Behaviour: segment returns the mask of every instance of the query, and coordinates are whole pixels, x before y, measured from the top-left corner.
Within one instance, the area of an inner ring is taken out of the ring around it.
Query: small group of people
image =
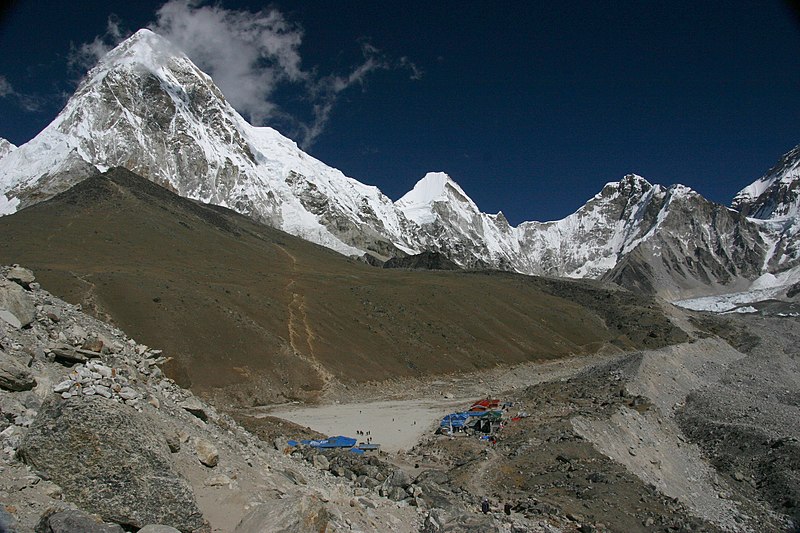
[[[483,497],[481,504],[481,511],[486,515],[490,510],[490,503],[487,497]],[[511,515],[512,506],[508,501],[504,505],[503,510],[506,515],[509,516]]]
[[[364,436],[368,436],[372,433],[370,431],[366,431],[366,434],[365,432],[361,430],[357,430],[356,433],[357,435]]]

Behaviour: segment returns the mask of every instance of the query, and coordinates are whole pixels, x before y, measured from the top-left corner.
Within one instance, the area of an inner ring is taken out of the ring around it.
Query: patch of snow
[[[17,198],[13,198],[9,199],[5,194],[0,194],[0,216],[9,215],[15,213],[20,202]]]
[[[734,293],[675,301],[671,303],[692,310],[717,312],[721,313],[733,311],[742,306],[780,297],[791,286],[800,281],[800,266],[775,274],[766,273],[752,282],[748,290]]]
[[[744,307],[739,307],[729,312],[732,313],[738,313],[742,314],[755,313],[759,311],[754,307],[750,306],[742,306]]]

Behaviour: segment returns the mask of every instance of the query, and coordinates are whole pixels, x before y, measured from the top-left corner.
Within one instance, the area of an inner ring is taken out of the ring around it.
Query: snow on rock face
[[[738,193],[732,203],[733,208],[760,225],[764,238],[772,243],[772,251],[765,264],[769,271],[780,271],[792,268],[800,263],[800,243],[797,238],[800,233],[800,144],[782,156],[778,163],[762,177]]]
[[[468,218],[475,214],[480,212],[477,206],[450,176],[442,172],[432,172],[427,174],[415,184],[414,188],[398,200],[395,204],[409,219],[421,224],[429,224],[435,221],[434,205],[438,202],[450,202],[461,207],[460,211],[464,218]]]
[[[0,159],[1,159],[10,153],[17,148],[17,147],[5,139],[0,137]]]
[[[761,219],[776,219],[796,216],[800,211],[800,145],[782,156],[779,162],[762,177],[740,191],[733,200],[732,206],[746,216]]]
[[[357,182],[300,151],[295,143],[270,128],[256,128],[247,123],[227,102],[215,83],[169,42],[148,30],[141,30],[109,53],[87,76],[59,116],[39,136],[0,161],[0,192],[19,201],[22,207],[60,193],[97,170],[123,166],[186,197],[229,207],[263,222],[349,255],[369,249],[391,256],[398,246],[412,249],[403,234],[410,225],[379,190]]]

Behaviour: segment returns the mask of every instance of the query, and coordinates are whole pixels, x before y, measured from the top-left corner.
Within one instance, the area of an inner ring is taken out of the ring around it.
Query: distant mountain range
[[[429,173],[395,203],[375,187],[364,185],[304,153],[295,143],[269,127],[251,127],[228,103],[214,82],[169,42],[148,30],[141,30],[110,52],[87,76],[57,118],[34,139],[18,148],[0,139],[0,214],[9,214],[59,194],[96,172],[122,166],[187,198],[224,206],[264,223],[349,256],[369,256],[372,263],[433,251],[464,268],[491,268],[533,275],[602,278],[675,301],[750,290],[754,284],[782,289],[770,297],[787,298],[784,290],[799,280],[800,250],[797,243],[800,170],[800,146],[785,155],[771,171],[735,196],[732,209],[712,202],[683,185],[659,186],[633,174],[608,184],[582,207],[561,221],[525,222],[514,228],[502,214],[484,214],[455,181],[445,173]]]

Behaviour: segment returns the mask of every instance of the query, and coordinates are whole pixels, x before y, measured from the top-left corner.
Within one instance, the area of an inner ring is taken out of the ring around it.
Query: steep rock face
[[[665,190],[660,186],[654,186],[639,176],[627,175],[621,181],[609,183],[580,209],[562,220],[550,222],[526,222],[519,226],[523,252],[532,259],[530,267],[534,269],[533,273],[560,276],[597,278],[616,264],[620,255],[625,253],[654,229],[664,202]]]
[[[147,30],[141,30],[108,54],[88,75],[59,116],[37,137],[0,160],[0,191],[5,193],[6,213],[51,197],[98,170],[123,166],[183,196],[229,207],[256,219],[351,256],[369,249],[385,256],[396,252],[395,243],[410,249],[402,235],[413,232],[409,224],[380,191],[349,178],[302,152],[295,143],[272,129],[251,127],[227,102],[212,80],[166,40]]]
[[[519,260],[519,247],[514,229],[508,223],[502,213],[491,215],[480,212],[476,204],[450,176],[441,172],[429,173],[416,184],[414,188],[396,202],[397,208],[410,220],[416,223],[421,230],[418,234],[419,246],[427,250],[441,253],[461,266],[469,268],[481,268],[490,267],[528,273],[519,267],[523,261]]]
[[[732,203],[732,207],[746,216],[759,219],[775,219],[796,216],[800,210],[800,145],[782,156],[778,163],[763,176],[737,194]]]
[[[760,225],[765,240],[771,243],[772,249],[765,265],[767,272],[782,272],[800,265],[800,244],[797,237],[800,232],[800,180],[800,145],[782,156],[778,163],[762,177],[740,191],[733,200],[732,206],[744,215]]]
[[[764,239],[759,226],[734,211],[708,201],[690,189],[680,186],[674,186],[666,191],[656,218],[658,222],[646,238],[636,243],[603,278],[627,287],[658,294],[668,299],[676,299],[717,292],[728,292],[746,287],[750,280],[757,278],[770,251],[770,243]]]

